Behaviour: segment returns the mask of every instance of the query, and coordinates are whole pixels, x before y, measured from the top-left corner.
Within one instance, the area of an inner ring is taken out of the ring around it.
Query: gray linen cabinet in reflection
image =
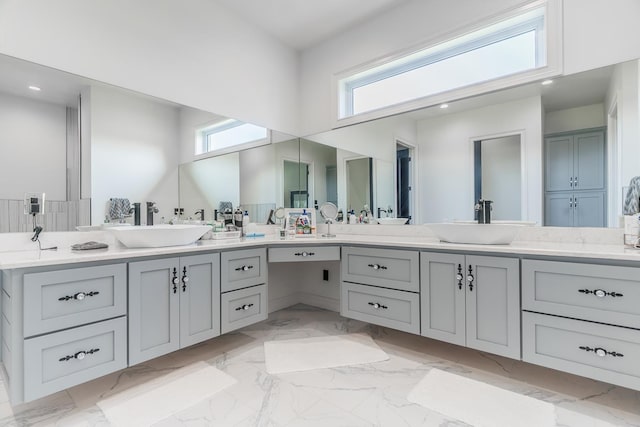
[[[496,257],[443,253],[421,252],[421,335],[428,337],[516,359],[520,359],[520,306],[519,259]]]
[[[220,253],[150,260],[129,263],[129,364],[133,365],[220,335]]]

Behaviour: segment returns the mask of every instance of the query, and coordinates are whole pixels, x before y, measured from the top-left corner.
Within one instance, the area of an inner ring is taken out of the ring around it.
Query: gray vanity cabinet
[[[142,261],[129,263],[129,364],[133,365],[220,335],[220,255],[216,253],[210,254]]]
[[[347,317],[416,334],[420,334],[419,275],[419,256],[417,251],[355,247],[342,247],[341,286],[341,315]]]
[[[512,358],[520,358],[520,308],[519,259],[443,253],[421,252],[421,334],[424,336]]]

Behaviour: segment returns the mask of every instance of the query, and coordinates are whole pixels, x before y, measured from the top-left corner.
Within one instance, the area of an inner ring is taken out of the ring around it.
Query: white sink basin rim
[[[195,242],[206,233],[211,230],[211,227],[206,225],[197,225],[181,224],[175,225],[161,224],[163,225],[143,226],[135,226],[113,227],[106,229],[110,232],[124,245],[130,248],[146,248],[189,245]]]
[[[381,225],[405,225],[408,220],[408,218],[377,218],[376,221]]]
[[[510,244],[516,237],[518,233],[524,226],[532,225],[536,223],[514,223],[516,222],[504,223],[478,224],[475,222],[470,223],[462,222],[456,222],[452,223],[434,223],[426,224],[436,236],[443,242],[468,244],[503,245]]]

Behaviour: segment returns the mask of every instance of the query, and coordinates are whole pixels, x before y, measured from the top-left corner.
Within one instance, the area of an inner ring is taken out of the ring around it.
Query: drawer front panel
[[[221,297],[221,330],[223,334],[237,329],[266,319],[268,315],[267,304],[267,285],[260,285],[223,294]]]
[[[640,390],[640,331],[636,330],[533,313],[523,312],[523,360],[544,366]]]
[[[257,285],[266,283],[267,275],[266,248],[255,249],[223,252],[221,255],[221,291],[226,292]]]
[[[341,315],[347,317],[416,334],[420,333],[419,299],[419,295],[413,293],[342,282],[341,287]]]
[[[126,339],[126,317],[119,318],[41,336],[25,340],[24,347],[24,366],[30,367],[24,373],[24,385],[25,401],[29,401],[99,377],[127,366]]]
[[[419,292],[419,253],[413,251],[378,249],[351,247],[343,247],[342,280],[346,281],[414,292]]]
[[[640,268],[596,265],[562,262],[530,260],[522,260],[522,299],[523,309],[533,311],[637,328],[640,323],[640,284]]]
[[[291,248],[269,248],[269,262],[288,262],[311,261],[336,261],[340,260],[340,246],[334,246],[308,247]]]
[[[72,327],[83,324],[124,315],[126,311],[126,264],[111,265],[81,268],[29,274],[24,274],[24,299],[25,303],[24,318],[24,333],[26,337]]]

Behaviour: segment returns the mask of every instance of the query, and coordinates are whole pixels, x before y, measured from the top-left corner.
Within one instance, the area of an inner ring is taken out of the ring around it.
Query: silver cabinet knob
[[[75,299],[79,300],[83,300],[86,296],[87,295],[83,292],[79,292],[74,295]]]
[[[81,351],[75,354],[75,358],[79,360],[82,360],[86,357],[86,353],[83,351]]]
[[[604,349],[600,348],[596,348],[595,350],[595,354],[600,357],[604,357],[608,354],[607,353]]]
[[[606,292],[605,291],[601,289],[598,289],[594,291],[594,295],[600,298],[602,298],[606,296]]]

